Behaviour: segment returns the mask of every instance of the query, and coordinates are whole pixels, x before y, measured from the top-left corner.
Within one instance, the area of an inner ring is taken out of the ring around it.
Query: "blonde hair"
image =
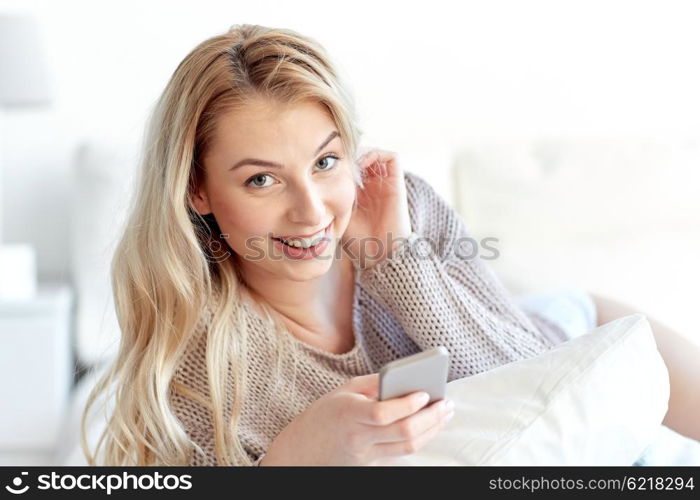
[[[81,419],[81,445],[89,465],[188,465],[194,452],[204,453],[189,437],[169,404],[170,391],[189,392],[173,380],[179,362],[197,332],[200,321],[207,321],[206,358],[209,398],[206,402],[212,412],[215,453],[219,465],[251,465],[251,460],[240,441],[237,431],[246,391],[247,333],[239,286],[242,282],[235,253],[218,251],[229,248],[214,221],[198,214],[191,205],[191,197],[205,173],[201,163],[210,146],[217,120],[222,114],[242,108],[253,99],[263,98],[281,106],[310,100],[324,105],[337,126],[348,158],[356,158],[361,130],[357,128],[354,101],[341,84],[339,73],[317,41],[290,30],[244,24],[232,26],[226,33],[209,38],[194,48],[177,67],[148,119],[137,187],[124,229],[113,256],[111,271],[113,295],[121,336],[117,357],[91,391]],[[86,440],[86,424],[90,408],[103,395],[113,399],[114,406],[92,454]],[[280,334],[284,326],[273,320],[268,305],[259,300],[271,327],[269,334],[277,355],[278,375],[285,355],[295,356],[289,336]],[[235,382],[230,411],[227,407],[227,365]],[[353,180],[361,186],[360,169],[353,163]]]

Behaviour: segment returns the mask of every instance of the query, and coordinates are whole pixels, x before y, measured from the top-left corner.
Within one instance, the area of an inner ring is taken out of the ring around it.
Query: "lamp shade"
[[[43,43],[38,26],[31,16],[19,14],[1,14],[0,19],[0,107],[7,108],[42,105],[49,104],[51,99],[46,60]]]

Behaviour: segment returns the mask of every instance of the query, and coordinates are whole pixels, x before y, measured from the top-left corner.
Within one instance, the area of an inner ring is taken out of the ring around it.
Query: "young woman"
[[[369,465],[384,457],[415,452],[439,432],[452,413],[447,400],[426,404],[420,392],[387,401],[377,401],[378,371],[386,362],[442,344],[451,352],[449,381],[543,352],[567,337],[563,329],[535,312],[521,309],[474,250],[474,241],[457,215],[420,176],[403,171],[396,153],[375,149],[358,156],[359,137],[353,102],[321,45],[293,31],[241,24],[197,46],[177,67],[150,118],[137,194],[112,264],[113,292],[122,335],[118,357],[90,396],[82,422],[99,395],[108,394],[115,406],[93,456],[82,438],[88,463],[110,465]]]

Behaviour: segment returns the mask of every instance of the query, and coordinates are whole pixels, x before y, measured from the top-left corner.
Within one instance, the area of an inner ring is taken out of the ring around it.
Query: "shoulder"
[[[419,203],[433,198],[439,196],[433,187],[429,183],[429,182],[419,175],[409,171],[404,171],[404,176],[409,202]]]
[[[429,182],[419,175],[405,170],[404,175],[411,222],[413,230],[416,234],[429,238],[439,246],[441,256],[447,248],[443,248],[446,243],[460,237],[469,235],[462,218],[459,214],[436,190]]]
[[[434,213],[434,205],[438,195],[434,189],[427,181],[417,174],[405,170],[404,175],[405,185],[410,217],[414,231],[422,235],[422,230]]]

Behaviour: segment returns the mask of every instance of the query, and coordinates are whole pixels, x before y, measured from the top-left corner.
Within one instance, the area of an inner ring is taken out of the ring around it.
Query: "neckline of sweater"
[[[352,309],[353,324],[352,329],[354,340],[354,345],[350,350],[343,353],[334,353],[321,349],[302,341],[296,337],[290,332],[286,331],[286,334],[290,336],[293,342],[310,352],[324,357],[328,359],[339,361],[345,361],[356,357],[360,350],[361,346],[361,317],[359,305],[360,284],[357,279],[354,285],[354,289]],[[266,322],[255,309],[253,305],[248,303],[248,301],[244,300],[242,302],[244,308],[251,317],[260,324],[264,325]]]

